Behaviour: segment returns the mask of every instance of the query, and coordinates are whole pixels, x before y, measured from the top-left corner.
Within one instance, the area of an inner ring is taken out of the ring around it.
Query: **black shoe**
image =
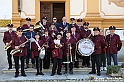
[[[91,68],[91,66],[89,65],[86,66],[89,68]]]
[[[90,74],[95,74],[97,73],[92,71],[90,72],[88,73]]]
[[[26,77],[27,76],[24,72],[23,74],[20,75]]]
[[[39,74],[40,75],[44,75],[41,71]]]
[[[11,67],[9,67],[8,70],[13,68]]]
[[[97,76],[100,76],[101,74],[102,73],[97,73]]]
[[[52,76],[54,76],[54,74],[49,75]]]
[[[41,74],[38,72],[37,71],[36,76]]]
[[[14,77],[16,78],[20,75],[17,74],[16,73]]]
[[[69,70],[69,74],[73,74],[73,73],[72,69],[70,72]]]
[[[61,73],[57,73],[59,75],[63,75]]]
[[[79,66],[75,66],[75,68],[79,68]]]
[[[64,74],[67,74],[67,71],[65,71]]]

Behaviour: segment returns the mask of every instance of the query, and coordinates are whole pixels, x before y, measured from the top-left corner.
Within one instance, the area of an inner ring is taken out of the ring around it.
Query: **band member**
[[[25,23],[22,27],[24,33],[25,32],[29,30],[31,23],[30,25],[31,19],[32,18],[27,17],[26,20],[26,25]]]
[[[69,26],[69,23],[66,22],[67,18],[65,17],[62,18],[62,23],[60,23],[59,28],[59,32],[62,28],[62,30],[68,30]]]
[[[87,38],[90,36],[91,32],[92,31],[88,29],[89,24],[90,23],[86,22],[83,24],[84,28],[83,32],[81,33],[81,37],[82,39]],[[83,56],[83,57],[82,67],[86,67],[84,66],[90,67],[90,56]]]
[[[16,34],[15,33],[12,29],[13,29],[13,24],[8,24],[7,27],[8,27],[8,31],[4,32],[3,43],[4,41],[5,46],[9,46],[10,45],[11,46],[12,39]],[[9,66],[8,69],[12,69],[12,58],[11,60],[12,57],[10,53],[10,51],[13,49],[11,47],[9,48],[7,50],[7,57]]]
[[[101,57],[101,61],[100,65],[101,67],[100,66],[101,71],[106,71],[107,70],[106,65],[106,48],[103,48],[102,51]],[[106,37],[102,34],[102,30],[100,30],[100,36],[101,34],[104,38]]]
[[[31,41],[30,42],[31,38],[34,38],[35,34],[34,30],[33,32],[34,27],[35,26],[31,25],[28,32],[25,33],[26,39],[27,37],[29,41],[27,46],[27,50],[26,63],[26,68],[25,66],[26,69],[29,68],[29,58],[31,58],[32,66],[32,68],[35,68],[35,61],[33,57],[32,58],[32,54]]]
[[[84,27],[82,25],[82,19],[80,17],[77,21],[76,31],[78,34],[79,32],[81,36],[82,32],[83,30],[84,32]]]
[[[53,23],[54,23],[58,31],[59,31],[59,23],[57,22],[57,18],[55,16],[53,19]]]
[[[37,69],[37,72],[36,75],[45,75],[42,73],[42,59],[41,58],[39,58],[39,54],[40,54],[41,47],[42,49],[45,49],[42,47],[43,46],[43,41],[42,40],[40,40],[40,34],[38,33],[35,34],[35,40],[36,40],[36,42],[32,42],[32,54],[34,57],[36,61],[36,69]],[[39,65],[41,66],[39,67]],[[36,43],[36,42],[38,42]],[[39,43],[37,44],[37,43]]]
[[[73,59],[75,48],[76,41],[75,40],[72,36],[71,38],[71,33],[72,32],[68,31],[66,33],[66,38],[63,40],[65,45],[64,46],[64,62],[66,62],[70,61],[69,66],[70,70],[69,68],[69,73],[72,74],[73,74]],[[67,63],[65,63],[65,72],[63,73],[67,73],[68,69],[67,66],[68,68]]]
[[[57,35],[58,31],[54,23],[51,23],[50,27],[49,28],[49,33],[48,33],[50,37],[54,40],[56,37],[56,33]]]
[[[36,23],[34,27],[34,32],[37,33],[37,32],[41,34],[39,35],[42,36],[44,32],[44,30],[45,28],[41,26],[41,21],[40,21],[36,22]]]
[[[108,66],[111,65],[111,56],[113,58],[114,64],[114,65],[118,65],[117,52],[121,49],[122,45],[122,43],[120,39],[120,36],[114,33],[116,28],[115,26],[110,26],[109,29],[110,30],[110,34],[106,36],[107,48],[106,52],[107,54],[107,64]]]
[[[57,40],[61,42],[59,43],[53,41],[52,44],[51,48],[53,49],[52,53],[53,59],[53,63],[52,72],[51,76],[54,76],[56,71],[57,66],[58,66],[57,73],[58,75],[62,75],[61,72],[62,63],[63,53],[63,48],[64,44],[61,39],[62,38],[62,34],[60,33],[58,33],[57,36]]]
[[[95,63],[96,65],[97,71],[97,75],[100,76],[101,75],[100,70],[100,60],[102,52],[102,49],[105,48],[105,44],[106,45],[104,37],[101,35],[99,35],[100,29],[97,27],[96,26],[93,30],[94,32],[94,36],[91,37],[91,39],[95,45],[93,54],[91,54],[92,67],[92,71],[88,73],[91,74],[95,74],[96,72],[95,67]]]
[[[50,65],[50,57],[52,56],[52,52],[50,47],[52,42],[52,38],[48,35],[48,31],[49,30],[45,29],[44,33],[44,37],[43,35],[41,39],[43,40],[43,41],[45,45],[44,44],[45,49],[46,53],[45,51],[45,56],[43,60],[43,68],[45,69],[49,69]]]
[[[49,24],[47,22],[48,18],[47,17],[43,17],[42,19],[42,23],[41,23],[45,29],[49,30]]]
[[[80,40],[80,34],[78,33],[76,33],[76,28],[73,24],[71,27],[71,37],[73,37],[75,39],[76,43]],[[79,62],[78,58],[79,60],[79,55],[76,50],[75,48],[75,54],[74,52],[75,58],[75,67],[78,68],[79,68]]]
[[[64,32],[63,36],[66,37],[66,32],[69,28],[69,23],[66,22],[66,17],[63,17],[62,19],[62,23],[60,23],[59,27],[59,31],[62,29]]]
[[[77,24],[75,22],[75,18],[70,18],[71,23],[70,25],[69,23],[70,29],[72,25],[77,26]]]
[[[12,39],[12,49],[17,49],[18,50],[18,49],[21,49],[22,50],[22,52],[19,52],[13,55],[14,58],[14,62],[15,62],[15,69],[16,69],[16,72],[15,72],[15,77],[18,77],[19,76],[19,58],[21,62],[21,76],[24,76],[25,77],[26,75],[24,70],[24,59],[26,55],[26,47],[25,47],[25,44],[22,43],[25,43],[27,40],[26,37],[24,35],[22,35],[22,31],[23,29],[20,27],[17,28],[17,35],[16,36],[14,36],[14,38]],[[22,44],[23,44],[23,45]],[[21,45],[21,46],[20,46]],[[19,46],[20,46],[20,47]]]

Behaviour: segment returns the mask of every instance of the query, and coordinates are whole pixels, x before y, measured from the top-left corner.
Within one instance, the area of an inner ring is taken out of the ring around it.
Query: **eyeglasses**
[[[24,32],[22,31],[17,31],[20,32]]]

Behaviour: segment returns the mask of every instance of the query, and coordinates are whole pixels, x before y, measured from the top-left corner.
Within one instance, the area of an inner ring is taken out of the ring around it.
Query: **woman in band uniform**
[[[63,75],[59,72],[61,72],[62,63],[63,53],[63,46],[64,44],[61,39],[62,38],[62,34],[60,33],[58,33],[57,36],[57,40],[61,41],[60,42],[60,44],[55,44],[55,43],[53,40],[51,48],[56,51],[59,53],[57,53],[52,51],[53,53],[52,52],[53,61],[53,65],[52,72],[51,76],[54,76],[56,71],[57,66],[58,66],[57,73],[59,75]]]
[[[45,69],[49,69],[50,65],[50,56],[52,56],[52,51],[50,47],[52,42],[52,40],[50,36],[48,34],[48,30],[46,28],[44,31],[44,36],[41,37],[41,41],[42,39],[43,41],[45,45],[44,44],[45,50],[45,56],[43,60],[43,68]]]
[[[54,40],[55,37],[56,39],[56,33],[57,35],[58,31],[54,23],[51,23],[50,27],[49,28],[49,33],[48,33],[50,37]]]
[[[40,40],[40,35],[41,34],[37,33],[35,35],[35,40],[36,40],[40,47],[39,48],[37,44],[36,43],[36,42],[32,42],[32,51],[33,49],[32,54],[33,55],[36,61],[36,67],[37,71],[36,75],[44,75],[42,72],[42,60],[43,59],[39,58],[40,51],[43,44],[43,42],[44,41]],[[39,65],[40,63],[40,67],[39,69]]]

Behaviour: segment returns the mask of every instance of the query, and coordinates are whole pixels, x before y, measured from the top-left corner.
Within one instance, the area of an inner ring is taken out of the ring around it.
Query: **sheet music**
[[[55,45],[56,44],[60,44],[60,40],[54,40]]]

